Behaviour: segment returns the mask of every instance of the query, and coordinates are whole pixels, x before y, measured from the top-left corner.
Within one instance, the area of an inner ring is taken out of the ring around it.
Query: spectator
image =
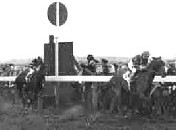
[[[95,94],[92,88],[93,83],[91,82],[86,82],[85,85],[85,94],[84,92],[85,98],[85,103],[86,107],[88,110],[88,111],[92,112],[93,108],[93,104],[92,100],[94,100],[93,97],[94,99],[93,95]],[[93,55],[88,55],[87,58],[88,64],[86,68],[85,66],[85,74],[91,75],[95,75],[96,73],[96,63],[98,63],[98,61],[94,59]]]
[[[103,71],[103,75],[109,75],[109,69],[107,64],[108,62],[108,60],[104,59],[102,59],[102,63]]]

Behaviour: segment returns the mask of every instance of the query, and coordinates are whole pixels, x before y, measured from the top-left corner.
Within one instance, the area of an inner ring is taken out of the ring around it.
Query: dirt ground
[[[131,118],[133,117],[125,117],[127,118],[114,114],[108,114],[97,112],[96,112],[91,116],[87,114],[83,106],[81,105],[75,105],[68,108],[64,108],[57,110],[48,109],[39,114],[37,111],[27,110],[23,109],[21,104],[18,99],[13,95],[4,91],[3,94],[1,91],[0,100],[0,130],[57,130],[55,129],[62,130],[139,130],[176,130],[176,119],[170,117],[168,118],[151,119],[143,118],[138,116]],[[15,98],[16,98],[16,102],[15,103],[13,102]]]

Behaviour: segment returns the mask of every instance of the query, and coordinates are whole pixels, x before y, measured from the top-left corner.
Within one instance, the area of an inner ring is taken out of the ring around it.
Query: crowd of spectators
[[[21,65],[17,65],[10,63],[6,64],[8,63],[4,64],[1,64],[0,67],[0,76],[16,76],[18,75],[23,71],[28,68],[32,67],[37,66],[43,63],[43,61],[41,57],[39,57],[34,59],[30,62],[32,63]]]

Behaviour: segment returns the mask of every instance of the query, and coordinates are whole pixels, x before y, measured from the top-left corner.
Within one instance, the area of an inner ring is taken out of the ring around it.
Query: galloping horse
[[[40,65],[36,68],[36,69],[31,75],[28,80],[27,85],[28,93],[28,97],[30,100],[31,105],[33,105],[34,101],[36,101],[38,99],[38,95],[41,91],[43,87],[43,84],[45,80],[45,76],[47,71],[45,70],[47,69],[45,65],[46,64],[42,64]]]
[[[131,92],[130,90],[131,96],[131,105],[132,109],[137,108],[138,110],[142,110],[141,112],[147,107],[148,109],[150,105],[145,103],[150,103],[151,100],[150,95],[152,88],[152,84],[154,79],[156,75],[161,75],[162,77],[166,76],[165,69],[165,63],[161,60],[160,56],[159,58],[154,58],[146,69],[139,72],[138,72],[134,82],[132,82],[130,86],[131,86]],[[146,108],[145,110],[147,110]]]
[[[33,104],[36,99],[37,101],[38,95],[41,92],[43,83],[45,81],[45,77],[44,77],[46,74],[46,68],[45,64],[43,64],[39,65],[28,77],[29,70],[28,72],[26,71],[22,72],[16,79],[17,88],[20,92],[20,98],[22,98],[23,104],[23,106],[27,105],[31,107],[32,107]]]
[[[103,93],[106,98],[104,99],[108,100],[104,103],[102,104],[107,105],[109,106],[107,106],[106,107],[110,106],[109,107],[110,111],[110,112],[114,112],[116,111],[120,112],[121,108],[128,103],[128,99],[126,97],[128,96],[129,92],[128,82],[123,78],[123,76],[126,71],[126,70],[123,69],[125,68],[121,68],[119,69],[118,69],[117,73],[115,73],[108,83],[105,83],[100,86],[100,87],[102,91],[102,95]],[[106,104],[107,103],[109,104]]]
[[[165,63],[160,59],[162,58],[154,58],[154,59],[145,70],[138,72],[134,82],[131,82],[130,84],[130,88],[128,83],[123,77],[123,76],[125,72],[123,68],[120,68],[116,74],[111,78],[110,82],[102,86],[109,86],[112,91],[114,94],[113,98],[111,102],[110,109],[112,111],[116,109],[117,107],[118,111],[121,111],[122,106],[124,106],[124,105],[134,110],[135,108],[140,111],[141,108],[144,108],[144,102],[149,100],[150,98],[150,94],[153,80],[154,80],[155,75],[161,75],[162,77],[165,76]]]
[[[14,84],[15,83],[16,84],[18,92],[18,95],[20,99],[23,99],[23,89],[26,85],[27,83],[25,78],[27,75],[27,71],[24,71],[20,73],[15,80]]]

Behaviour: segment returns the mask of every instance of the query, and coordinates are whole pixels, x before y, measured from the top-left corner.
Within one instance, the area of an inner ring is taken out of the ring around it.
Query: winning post
[[[55,2],[51,4],[48,9],[48,20],[49,20],[51,24],[55,25],[57,28],[58,29],[60,28],[58,27],[62,25],[66,22],[67,18],[67,10],[65,6],[65,5],[60,2]],[[59,46],[58,37],[56,37],[55,48],[55,76],[58,77],[59,75],[59,55],[58,57],[59,53]],[[59,86],[59,82],[56,87],[55,85],[54,91],[56,99],[56,106],[60,105],[59,104],[59,96],[58,92]]]

